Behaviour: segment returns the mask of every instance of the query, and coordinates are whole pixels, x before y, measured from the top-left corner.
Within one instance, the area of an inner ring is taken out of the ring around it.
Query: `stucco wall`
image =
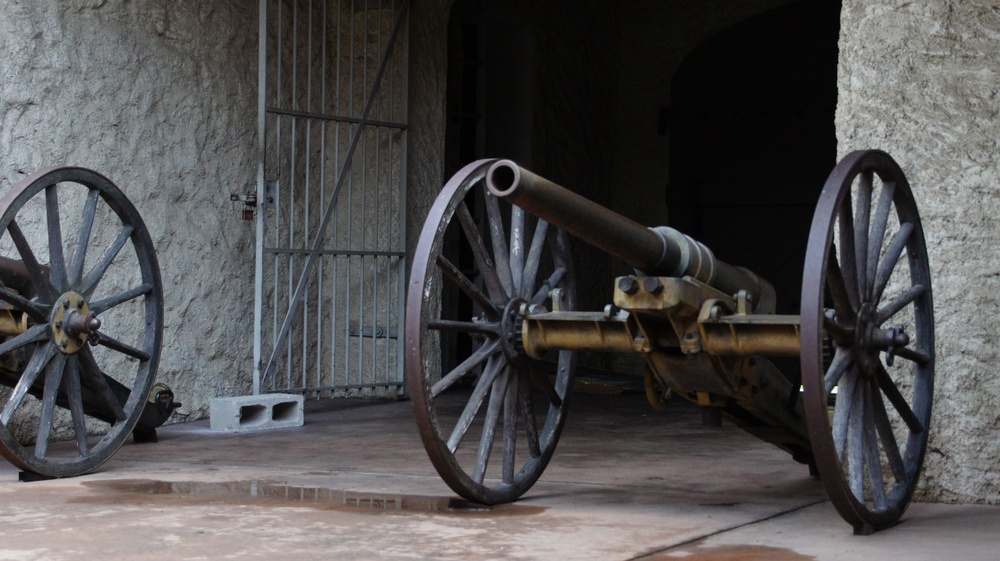
[[[919,496],[932,501],[1000,502],[1000,380],[997,374],[1000,323],[995,316],[1000,280],[1000,262],[997,251],[1000,228],[996,218],[1000,212],[998,144],[1000,137],[1000,50],[1000,8],[992,2],[970,1],[909,2],[902,0],[844,0],[840,40],[839,95],[836,123],[840,155],[857,148],[884,148],[899,161],[910,182],[918,204],[928,244],[934,290],[937,345],[936,385],[930,442]]]
[[[254,185],[256,108],[256,10],[247,10],[243,3],[220,0],[152,0],[145,2],[110,0],[35,1],[6,0],[0,7],[0,188],[6,190],[27,173],[50,165],[77,165],[95,169],[115,181],[138,208],[151,233],[158,255],[165,288],[165,327],[159,379],[169,384],[184,405],[178,418],[205,416],[211,396],[246,394],[250,389],[253,293],[253,223],[240,221],[239,208],[229,200],[229,192],[245,192]]]

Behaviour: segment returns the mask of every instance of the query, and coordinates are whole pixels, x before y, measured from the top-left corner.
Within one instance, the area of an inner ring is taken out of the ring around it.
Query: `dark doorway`
[[[694,50],[675,74],[671,92],[670,125],[670,182],[667,193],[671,225],[708,245],[721,260],[753,270],[773,283],[778,297],[778,313],[798,313],[803,260],[812,211],[825,179],[836,163],[835,113],[840,3],[803,0],[760,14],[722,32]]]

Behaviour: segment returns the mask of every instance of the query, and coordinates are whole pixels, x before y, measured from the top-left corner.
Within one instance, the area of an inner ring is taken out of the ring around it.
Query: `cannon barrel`
[[[35,295],[35,290],[29,273],[24,263],[20,261],[0,256],[0,282],[5,286],[14,290],[21,295],[29,299]],[[47,271],[47,266],[42,269]]]
[[[649,228],[618,214],[529,171],[508,160],[499,160],[492,165],[487,174],[487,187],[493,195],[514,204],[602,250],[621,259],[646,275],[680,277],[689,276],[730,295],[746,290],[753,300],[756,310],[770,312],[774,310],[774,291],[770,283],[748,270],[719,261],[708,247],[672,228],[664,226]]]

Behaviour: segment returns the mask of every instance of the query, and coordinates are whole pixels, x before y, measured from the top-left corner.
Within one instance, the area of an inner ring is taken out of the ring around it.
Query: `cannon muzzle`
[[[735,294],[745,289],[755,303],[755,310],[759,312],[774,312],[774,291],[770,283],[748,270],[730,265],[718,260],[708,247],[672,228],[664,226],[649,228],[618,214],[529,171],[508,160],[500,160],[493,164],[487,174],[487,187],[493,195],[516,205],[596,247],[623,260],[645,275],[679,277],[689,276],[728,294]]]

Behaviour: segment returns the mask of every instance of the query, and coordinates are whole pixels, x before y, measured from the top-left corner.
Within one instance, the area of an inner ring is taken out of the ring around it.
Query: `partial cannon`
[[[646,357],[646,392],[655,407],[666,392],[698,403],[709,422],[727,418],[745,431],[786,451],[820,477],[836,509],[857,533],[865,534],[897,524],[913,495],[927,445],[934,377],[934,327],[930,275],[923,233],[910,186],[896,162],[883,151],[851,152],[834,168],[821,193],[809,235],[802,286],[800,315],[775,315],[775,292],[768,282],[748,270],[721,262],[705,245],[669,227],[646,228],[507,161],[486,159],[466,166],[447,183],[430,211],[417,247],[408,289],[406,328],[407,381],[423,443],[440,476],[462,497],[489,504],[514,501],[531,487],[550,460],[565,420],[567,395],[579,350],[638,353]],[[636,273],[615,279],[612,302],[602,311],[577,311],[575,282],[567,232],[633,265]]]
[[[151,238],[137,210],[116,185],[96,172],[74,166],[42,169],[25,177],[0,198],[0,386],[0,445],[0,454],[22,470],[24,479],[76,476],[93,470],[108,460],[134,430],[137,440],[155,440],[155,430],[178,405],[168,387],[154,384],[162,340],[163,300],[160,273]]]

